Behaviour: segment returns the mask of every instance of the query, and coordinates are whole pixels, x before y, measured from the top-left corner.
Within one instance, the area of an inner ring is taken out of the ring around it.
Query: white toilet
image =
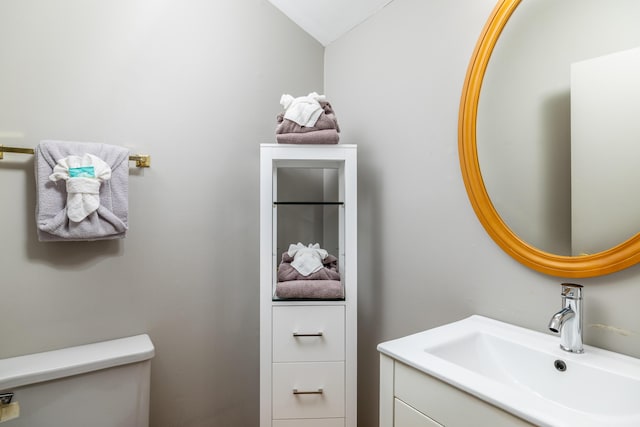
[[[149,427],[150,362],[154,354],[154,347],[147,334],[125,338],[0,360],[0,401],[4,398],[4,419],[0,419],[0,425],[8,427]],[[5,421],[8,413],[12,419]],[[18,410],[20,415],[13,419]]]

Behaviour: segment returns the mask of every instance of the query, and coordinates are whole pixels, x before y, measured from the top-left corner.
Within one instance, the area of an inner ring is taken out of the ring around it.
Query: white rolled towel
[[[320,247],[318,243],[310,244],[306,247],[300,242],[295,245],[291,244],[288,250],[288,255],[295,259],[291,262],[291,266],[304,276],[308,276],[324,267],[322,261],[328,256],[328,252]]]
[[[48,177],[52,181],[65,180],[67,193],[67,215],[70,220],[76,222],[80,222],[92,213],[97,210],[100,205],[100,199],[99,195],[101,183],[111,178],[111,169],[108,164],[98,157],[91,154],[85,154],[82,156],[72,155],[59,160],[53,170],[53,173]]]
[[[325,100],[325,96],[312,91],[309,95],[295,98],[288,94],[281,95],[280,103],[285,109],[284,118],[292,121],[301,126],[308,127],[314,127],[323,110],[319,102]]]

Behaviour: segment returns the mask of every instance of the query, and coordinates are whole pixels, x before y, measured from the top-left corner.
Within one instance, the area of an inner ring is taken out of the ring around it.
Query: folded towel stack
[[[281,144],[338,144],[340,129],[332,105],[321,95],[312,93],[305,97],[294,98],[289,95],[283,95],[280,102],[286,111],[277,115],[276,141]]]
[[[336,257],[328,253],[317,244],[306,247],[300,243],[296,245],[290,245],[290,249],[282,254],[282,258],[277,273],[276,296],[280,298],[311,299],[343,299],[345,294],[338,268],[338,261]],[[315,257],[314,251],[320,258]]]
[[[299,280],[333,280],[340,281],[340,276],[337,265],[337,258],[334,256],[329,254],[323,261],[323,265],[321,268],[310,274],[304,275],[297,270],[292,264],[294,259],[287,252],[283,253],[281,262],[278,269],[278,281],[281,282]]]
[[[110,145],[94,143],[55,141],[42,141],[35,149],[36,192],[37,196],[36,211],[37,233],[40,241],[56,241],[99,240],[121,238],[125,237],[128,227],[128,161],[129,153],[127,149]]]
[[[339,300],[344,299],[344,290],[340,281],[330,280],[294,280],[296,281],[279,282],[276,286],[276,297],[283,299],[322,299]]]

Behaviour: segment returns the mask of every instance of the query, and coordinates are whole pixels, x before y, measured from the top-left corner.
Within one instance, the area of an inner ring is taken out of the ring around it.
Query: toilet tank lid
[[[149,360],[155,355],[155,349],[148,335],[143,334],[135,336],[100,342],[33,354],[8,358],[0,360],[0,391],[6,390],[10,388],[43,382],[113,367]]]

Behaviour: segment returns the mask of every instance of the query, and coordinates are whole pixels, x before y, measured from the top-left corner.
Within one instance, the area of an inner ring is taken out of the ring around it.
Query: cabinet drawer
[[[345,427],[345,422],[344,418],[329,418],[327,419],[302,419],[280,420],[274,420],[271,427]]]
[[[306,363],[273,363],[273,419],[310,418],[340,418],[345,416],[345,399],[344,362],[310,362]]]
[[[443,427],[443,426],[399,400],[395,399],[395,410],[394,427]]]
[[[395,362],[395,375],[394,388],[396,397],[422,413],[426,414],[444,426],[466,426],[470,425],[500,427],[531,427],[531,424],[446,383],[399,362]]]
[[[344,312],[345,306],[282,306],[273,308],[273,362],[338,361],[344,360],[345,355]]]

